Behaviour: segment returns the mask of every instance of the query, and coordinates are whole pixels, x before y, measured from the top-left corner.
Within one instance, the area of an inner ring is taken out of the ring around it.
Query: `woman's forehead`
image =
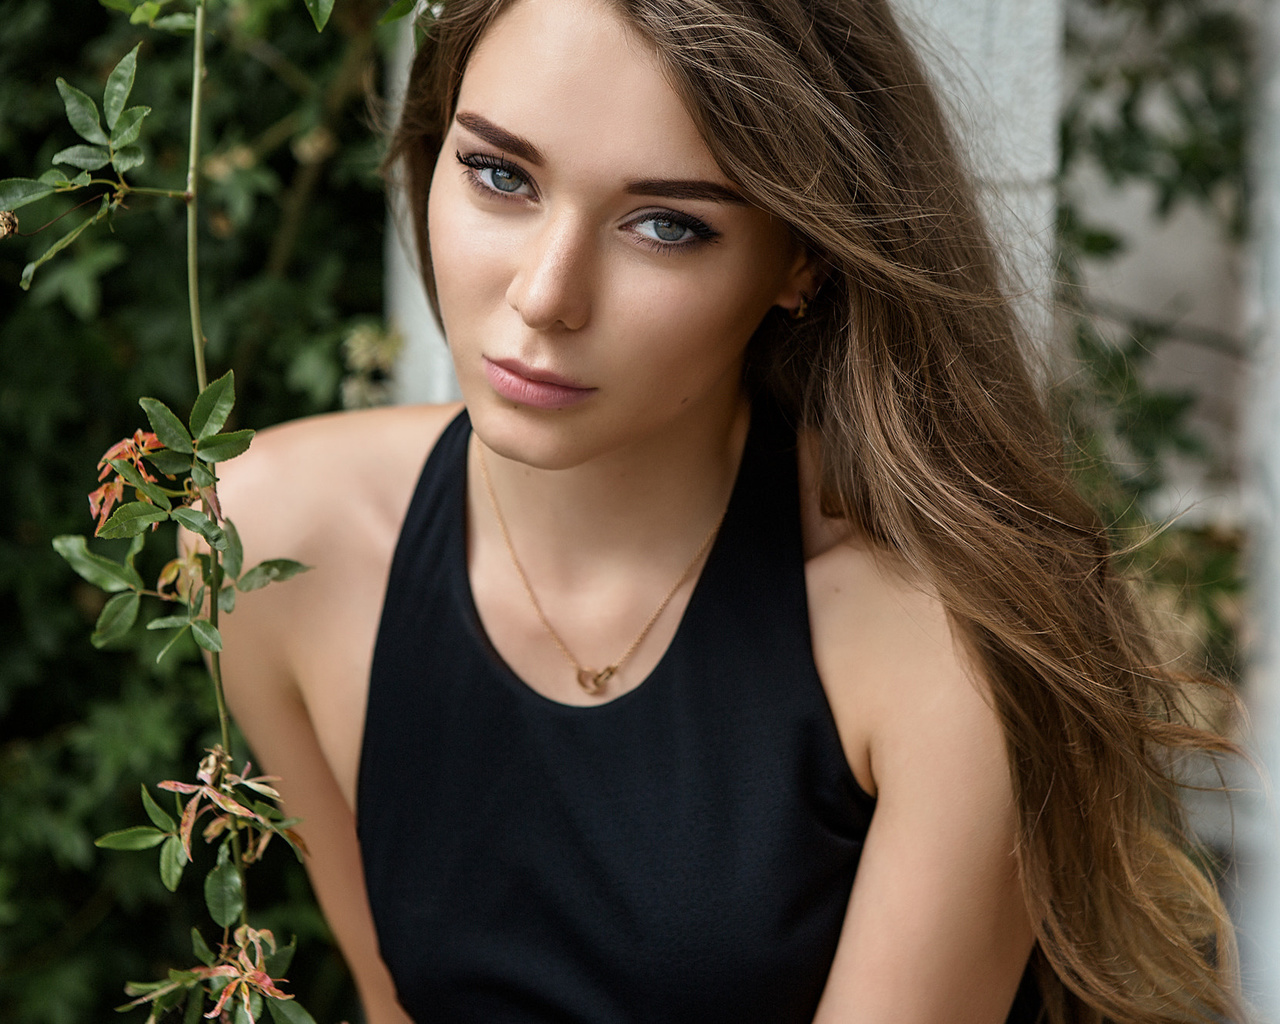
[[[520,0],[502,13],[480,40],[469,61],[459,89],[457,110],[475,114],[533,143],[551,162],[598,163],[635,176],[723,177],[678,93],[671,87],[651,49],[605,0]]]

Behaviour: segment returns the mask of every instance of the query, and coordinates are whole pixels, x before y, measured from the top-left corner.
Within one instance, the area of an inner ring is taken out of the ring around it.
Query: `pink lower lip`
[[[560,409],[575,405],[587,399],[597,389],[578,387],[531,379],[514,370],[491,361],[487,357],[482,360],[488,381],[495,392],[505,399],[520,404],[542,409]]]

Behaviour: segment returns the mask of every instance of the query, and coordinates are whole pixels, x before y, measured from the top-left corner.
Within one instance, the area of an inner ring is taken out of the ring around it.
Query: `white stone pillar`
[[[1245,690],[1251,713],[1251,736],[1247,736],[1273,787],[1280,778],[1280,5],[1258,4],[1259,83],[1254,139],[1252,319],[1256,344],[1251,366],[1252,391],[1246,424],[1247,503],[1252,551],[1251,567],[1252,631]],[[1280,1021],[1280,826],[1276,794],[1260,788],[1256,777],[1243,780],[1252,792],[1239,801],[1243,813],[1237,816],[1242,896],[1239,901],[1241,948],[1246,988],[1256,1004],[1262,1021]]]
[[[426,300],[413,239],[413,228],[398,197],[393,194],[388,213],[385,248],[385,304],[388,323],[400,332],[405,340],[392,385],[393,399],[400,404],[450,401],[460,397],[450,357],[442,335]],[[388,110],[397,110],[403,93],[413,55],[412,18],[405,18],[394,57],[388,63]]]
[[[897,10],[932,67],[938,87],[951,108],[963,150],[980,181],[990,223],[1007,248],[1014,287],[1026,294],[1021,309],[1033,336],[1047,342],[1052,332],[1052,276],[1056,206],[1054,183],[1059,161],[1059,129],[1063,83],[1063,0],[896,0]]]

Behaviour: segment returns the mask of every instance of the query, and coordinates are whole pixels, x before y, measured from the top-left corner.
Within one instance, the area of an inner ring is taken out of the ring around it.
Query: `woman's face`
[[[743,350],[765,313],[775,304],[793,308],[809,281],[804,255],[784,224],[741,200],[715,163],[676,93],[668,85],[647,48],[601,0],[519,0],[481,38],[462,79],[457,108],[433,175],[428,212],[433,265],[445,329],[466,403],[480,437],[503,455],[546,468],[562,468],[666,434],[677,438],[681,423],[712,422],[738,407]]]

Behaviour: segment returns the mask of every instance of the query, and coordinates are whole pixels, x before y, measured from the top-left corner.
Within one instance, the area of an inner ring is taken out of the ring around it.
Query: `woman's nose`
[[[552,330],[558,327],[574,331],[586,325],[590,315],[591,232],[567,210],[563,215],[549,218],[526,241],[506,296],[509,305],[518,312],[526,325],[537,330]]]

